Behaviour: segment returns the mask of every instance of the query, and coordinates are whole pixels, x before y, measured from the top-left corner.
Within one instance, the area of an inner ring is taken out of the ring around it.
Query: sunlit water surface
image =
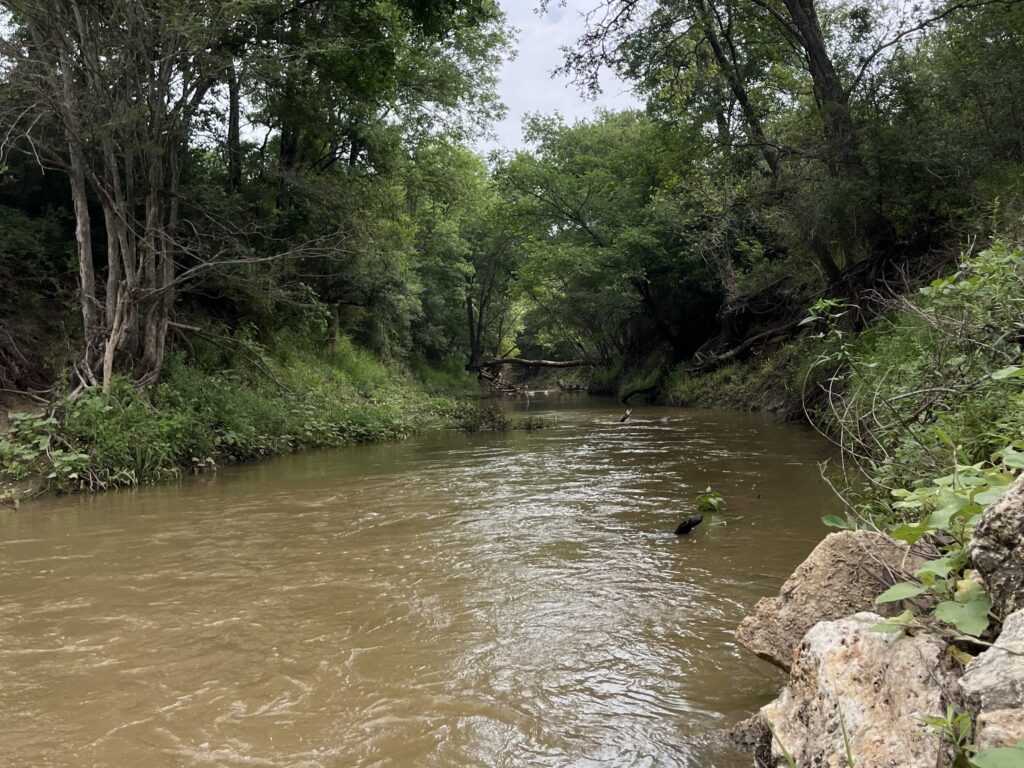
[[[532,401],[529,412],[556,420],[550,429],[526,433],[429,436],[398,444],[309,453],[227,470],[179,485],[79,498],[53,499],[0,515],[0,764],[7,766],[664,766],[748,767],[750,758],[723,752],[707,734],[753,712],[777,691],[781,675],[737,646],[732,632],[749,606],[776,588],[823,534],[819,519],[836,506],[816,470],[827,449],[809,430],[753,415],[638,407],[626,425],[615,402],[567,396]],[[672,530],[707,485],[728,499],[727,515],[679,539]]]

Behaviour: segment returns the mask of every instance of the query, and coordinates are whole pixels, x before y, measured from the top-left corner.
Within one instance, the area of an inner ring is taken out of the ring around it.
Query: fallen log
[[[513,365],[523,367],[540,367],[561,368],[578,367],[597,364],[592,361],[582,360],[559,361],[547,360],[534,360],[518,358],[494,358],[483,362],[478,366],[481,368],[487,368],[500,367],[506,365]]]
[[[759,344],[767,345],[778,341],[785,340],[799,331],[801,320],[796,320],[754,335],[735,347],[725,352],[695,361],[694,369],[701,372],[707,372],[738,358]]]

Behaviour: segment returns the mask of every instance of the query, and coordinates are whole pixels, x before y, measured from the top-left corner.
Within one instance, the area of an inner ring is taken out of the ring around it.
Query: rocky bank
[[[842,768],[931,768],[954,765],[951,744],[925,727],[922,717],[944,717],[948,711],[969,713],[973,728],[972,742],[981,750],[1012,747],[1024,739],[1024,476],[982,516],[968,547],[972,563],[993,601],[994,642],[983,644],[954,644],[931,633],[879,633],[871,629],[883,619],[880,608],[899,613],[903,605],[876,606],[873,599],[890,585],[908,578],[921,564],[921,559],[904,545],[875,532],[853,531],[830,534],[785,583],[777,597],[762,599],[737,630],[737,639],[755,654],[789,671],[791,677],[778,698],[737,728],[739,739],[753,750],[757,767]],[[1024,749],[1017,764],[1014,752],[1003,753],[1000,765],[1024,767]]]

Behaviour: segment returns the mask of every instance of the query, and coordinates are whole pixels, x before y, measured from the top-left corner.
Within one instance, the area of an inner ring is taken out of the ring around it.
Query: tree
[[[153,383],[162,365],[170,311],[178,283],[176,264],[193,245],[181,224],[181,168],[193,124],[209,92],[226,68],[218,38],[227,20],[222,14],[210,16],[208,3],[165,1],[149,3],[12,0],[7,5],[16,24],[2,42],[2,54],[10,76],[6,87],[11,98],[2,117],[8,133],[24,135],[23,150],[35,153],[42,164],[65,171],[69,179],[75,217],[84,341],[84,354],[75,369],[82,386],[109,382],[114,371],[130,370],[140,385]],[[97,277],[90,194],[99,200],[106,234],[106,286]]]
[[[75,219],[84,349],[75,369],[78,388],[109,383],[115,374],[126,373],[141,387],[151,384],[160,376],[175,300],[184,286],[227,266],[266,264],[305,257],[351,266],[354,252],[374,238],[358,239],[359,210],[338,213],[339,183],[370,184],[387,173],[400,141],[456,128],[461,119],[477,125],[494,115],[493,72],[506,39],[502,15],[493,0],[395,0],[389,3],[328,0],[219,4],[196,0],[103,0],[11,0],[0,50],[5,76],[4,149],[25,152],[46,168],[62,171],[69,178]],[[276,213],[266,227],[262,190],[243,190],[245,173],[240,121],[245,100],[269,129],[277,161],[251,170],[252,177],[273,182]],[[227,89],[227,137],[218,154],[226,161],[224,191],[238,199],[224,200],[207,188],[209,152],[198,137],[222,119],[222,87]],[[105,239],[96,237],[101,216]]]
[[[759,150],[774,177],[779,177],[788,158],[794,158],[802,175],[810,160],[821,161],[830,180],[821,182],[812,209],[817,211],[815,220],[806,222],[805,235],[830,285],[842,282],[841,265],[863,255],[886,254],[893,235],[892,223],[878,204],[879,174],[865,162],[856,100],[864,97],[864,87],[901,51],[916,44],[926,31],[974,9],[1016,4],[1017,0],[916,3],[897,0],[872,6],[797,0],[663,0],[648,4],[633,0],[605,0],[588,16],[588,28],[566,58],[564,70],[575,74],[586,88],[596,88],[599,68],[609,66],[634,79],[654,96],[681,90],[691,95],[713,95],[710,124],[725,138],[734,114],[743,128],[747,144]],[[802,145],[786,142],[789,127],[777,121],[796,104],[801,104],[809,90],[818,135]]]
[[[686,193],[699,183],[700,172],[691,164],[696,147],[684,131],[668,132],[638,113],[621,113],[570,126],[557,119],[534,118],[528,126],[528,137],[538,145],[534,153],[518,152],[497,174],[515,214],[529,234],[519,284],[535,305],[531,315],[569,347],[556,352],[608,362],[628,353],[665,345],[681,358],[702,342],[708,310],[717,304],[719,293],[709,260],[704,258],[683,217],[699,215],[701,200]],[[665,202],[668,196],[687,201],[676,208]]]

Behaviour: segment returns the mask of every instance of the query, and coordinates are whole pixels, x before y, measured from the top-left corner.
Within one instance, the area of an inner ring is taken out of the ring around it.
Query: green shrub
[[[998,242],[989,249],[963,261],[956,273],[935,281],[910,299],[894,300],[892,311],[857,336],[844,329],[845,306],[836,302],[819,302],[815,315],[822,327],[817,367],[828,374],[824,379],[825,405],[816,409],[813,416],[821,429],[837,437],[848,456],[856,461],[883,498],[891,488],[910,487],[916,479],[941,474],[955,463],[972,464],[986,460],[1024,433],[1024,372],[1021,368],[1024,337],[1024,250]]]
[[[481,405],[467,402],[458,408],[454,416],[455,425],[463,431],[469,432],[492,431],[506,431],[512,428],[513,424],[511,419],[504,413],[498,405]]]
[[[464,365],[456,360],[449,360],[444,363],[428,363],[422,360],[413,362],[412,368],[414,377],[428,394],[459,395],[471,396],[480,392],[480,386],[475,376],[466,370]]]
[[[664,388],[667,401],[673,405],[703,407],[725,407],[743,410],[770,410],[793,414],[800,412],[802,405],[801,395],[802,385],[816,356],[807,339],[800,339],[783,346],[766,355],[727,365],[705,374],[694,375],[687,364],[677,365],[667,376]]]

